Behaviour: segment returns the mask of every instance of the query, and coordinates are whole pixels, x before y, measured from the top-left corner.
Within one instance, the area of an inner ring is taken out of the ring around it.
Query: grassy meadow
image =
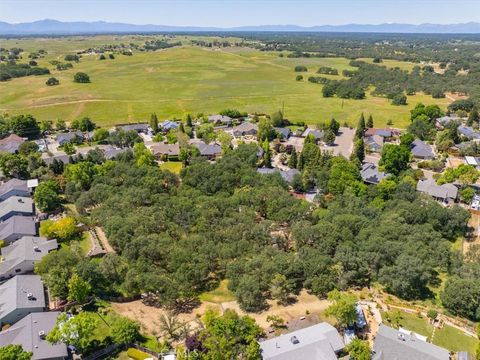
[[[38,60],[39,66],[47,66],[60,81],[60,86],[47,87],[45,83],[49,76],[31,76],[0,83],[0,113],[18,114],[31,113],[40,120],[54,120],[61,118],[67,121],[89,115],[100,127],[120,123],[145,121],[155,111],[160,119],[183,117],[187,113],[216,113],[225,108],[237,108],[242,111],[268,113],[284,107],[286,117],[294,121],[303,121],[314,124],[334,117],[342,123],[355,124],[361,112],[374,115],[376,126],[385,126],[388,120],[392,120],[393,126],[403,128],[409,124],[409,111],[417,102],[438,103],[443,109],[450,103],[448,99],[436,99],[420,94],[409,97],[407,106],[393,106],[387,99],[369,96],[364,100],[344,100],[337,98],[322,98],[321,85],[309,83],[306,79],[315,73],[319,66],[330,66],[339,70],[350,69],[349,60],[341,58],[311,58],[299,59],[279,57],[277,53],[262,52],[246,48],[206,49],[191,46],[189,37],[178,36],[174,41],[182,41],[182,47],[152,52],[135,52],[133,56],[116,55],[116,59],[99,61],[97,55],[85,55],[72,69],[57,72],[48,62],[54,59],[62,60],[65,54],[103,44],[132,43],[140,44],[152,36],[121,36],[71,37],[48,39],[13,39],[2,41],[2,46],[8,48],[16,46],[25,49],[24,58],[31,51],[45,49],[49,52],[46,58]],[[91,84],[75,84],[72,76],[79,71],[86,72],[91,78]],[[305,81],[294,81],[297,74],[293,70],[296,65],[306,65],[309,71],[302,74]],[[412,64],[400,64],[406,68],[411,68]],[[341,79],[341,75],[328,77]]]

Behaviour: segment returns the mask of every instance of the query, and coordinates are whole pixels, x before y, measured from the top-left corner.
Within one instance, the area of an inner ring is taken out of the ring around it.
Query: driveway
[[[349,158],[352,152],[353,148],[353,141],[355,133],[355,129],[351,129],[347,127],[340,127],[338,135],[335,140],[334,145],[330,146],[324,145],[320,145],[320,149],[332,152],[335,156],[341,155],[347,158]]]

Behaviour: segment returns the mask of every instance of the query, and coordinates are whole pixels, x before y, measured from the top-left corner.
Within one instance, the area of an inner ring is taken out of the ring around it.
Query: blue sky
[[[480,21],[480,0],[334,0],[172,0],[10,0],[0,0],[0,20],[14,23],[31,21],[48,18],[64,21],[92,21],[99,20],[137,24],[154,24],[228,27],[246,25],[283,24],[292,24],[306,26],[332,24],[363,23],[375,24],[387,22],[408,23],[417,24],[426,22],[443,24],[473,21]]]

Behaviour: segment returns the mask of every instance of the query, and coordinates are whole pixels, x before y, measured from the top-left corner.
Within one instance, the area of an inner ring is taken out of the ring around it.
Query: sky
[[[99,20],[135,24],[149,24],[183,26],[204,26],[227,27],[254,25],[266,25],[291,24],[303,26],[347,24],[351,23],[368,24],[376,24],[389,22],[415,24],[426,23],[451,24],[473,21],[480,22],[480,0],[111,0],[110,0],[0,0],[0,20],[12,23],[27,22],[49,18],[64,21],[95,21]]]

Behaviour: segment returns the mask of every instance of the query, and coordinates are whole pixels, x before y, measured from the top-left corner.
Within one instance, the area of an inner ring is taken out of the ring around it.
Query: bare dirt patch
[[[332,320],[325,318],[324,313],[329,304],[328,300],[320,300],[318,297],[308,294],[304,289],[298,297],[296,303],[288,306],[277,305],[275,301],[269,301],[270,308],[264,312],[258,313],[246,313],[242,311],[236,301],[225,302],[218,304],[211,302],[202,302],[200,306],[187,314],[181,314],[177,317],[180,321],[188,323],[194,329],[197,325],[197,319],[203,315],[207,309],[211,308],[216,309],[221,313],[228,309],[234,310],[238,313],[244,315],[248,315],[254,318],[259,326],[266,330],[270,325],[266,320],[269,315],[277,315],[284,319],[287,323],[294,323],[307,314],[312,314],[316,315],[323,320]],[[164,309],[148,306],[144,304],[141,300],[125,303],[111,303],[113,310],[122,315],[139,322],[143,330],[147,333],[155,336],[159,336],[159,318],[168,313]]]

